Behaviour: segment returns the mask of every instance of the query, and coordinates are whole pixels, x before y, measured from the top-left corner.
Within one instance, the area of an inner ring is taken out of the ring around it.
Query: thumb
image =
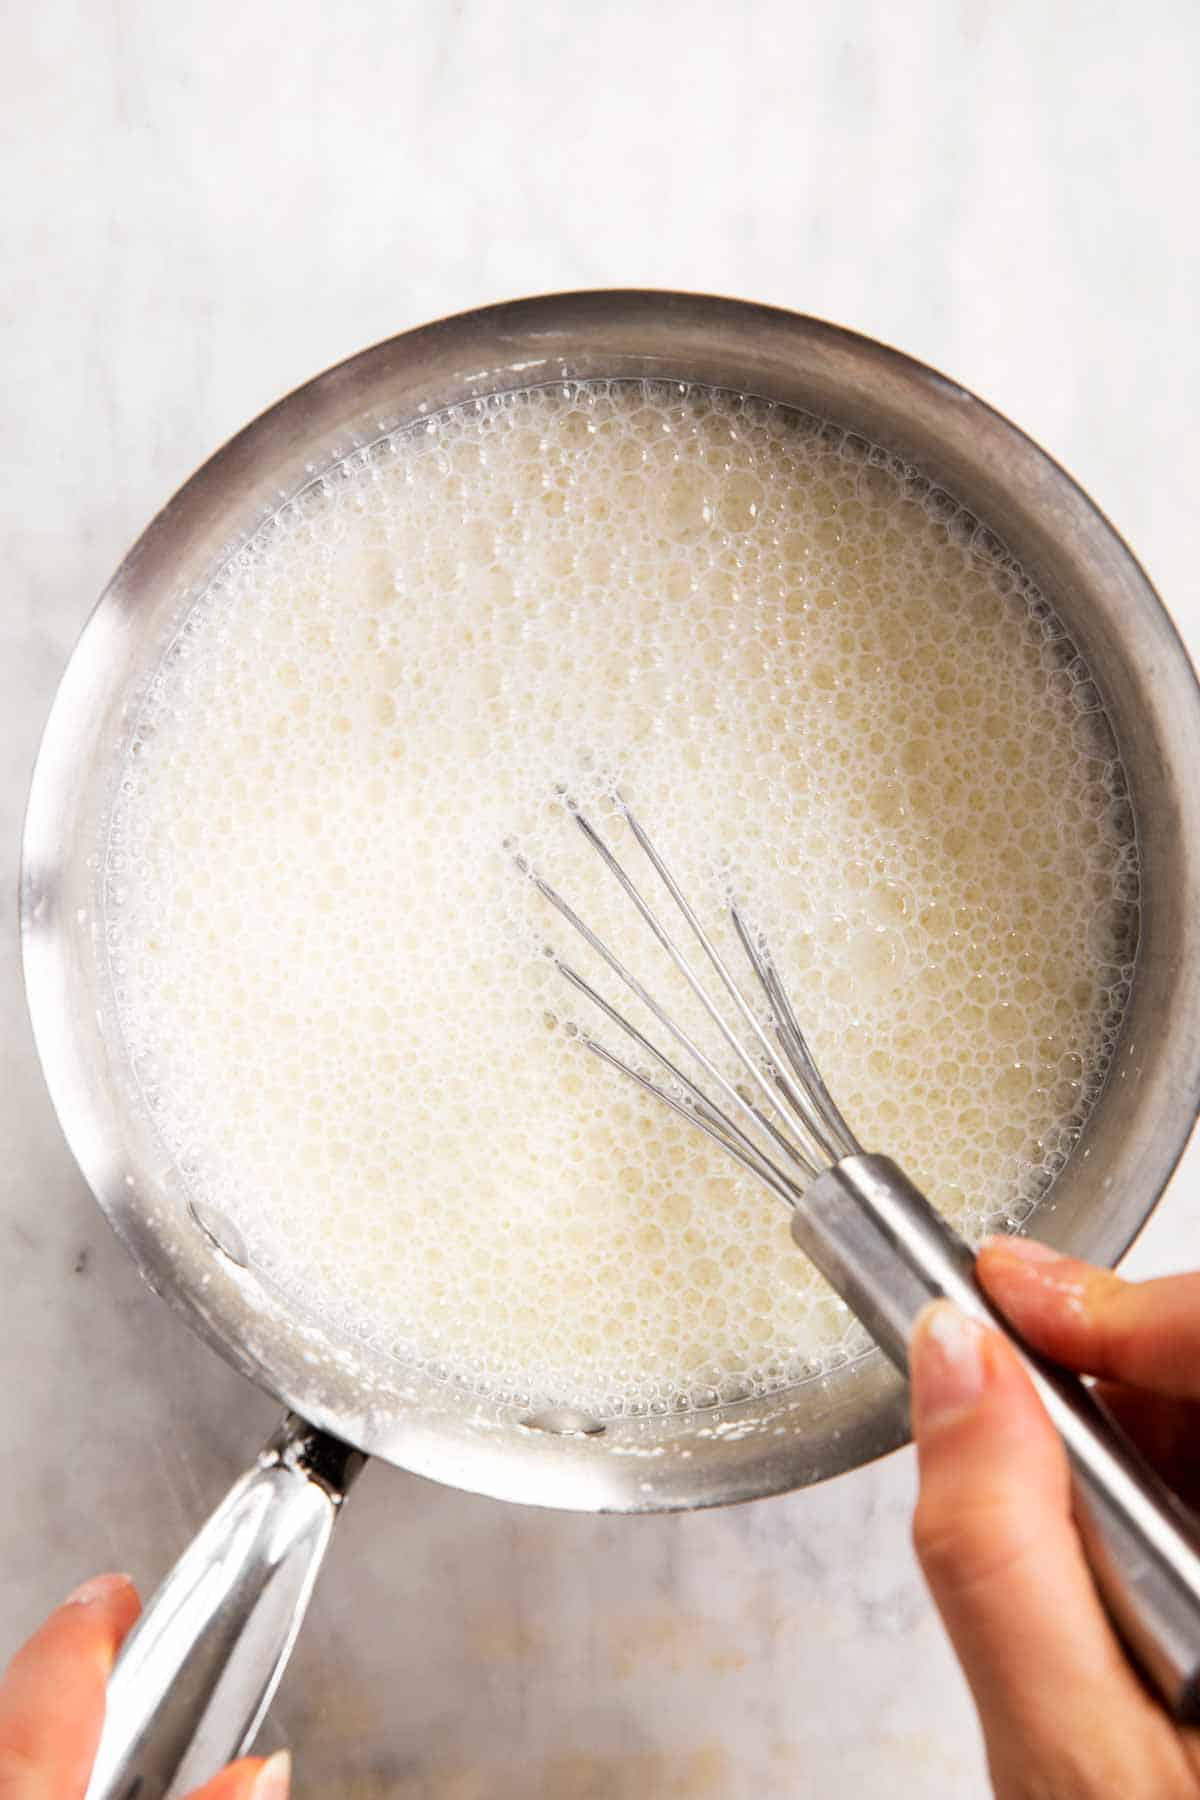
[[[139,1614],[139,1601],[132,1583],[125,1575],[102,1575],[82,1584],[13,1657],[0,1688],[0,1800],[74,1800],[85,1791],[103,1721],[106,1683],[120,1644]]]
[[[287,1751],[279,1751],[265,1760],[257,1758],[247,1758],[231,1764],[210,1781],[189,1796],[187,1800],[287,1800],[290,1793],[291,1758]]]
[[[136,1620],[141,1606],[135,1589],[127,1575],[102,1575],[83,1583],[15,1654],[0,1686],[0,1800],[83,1800],[104,1718],[106,1685],[121,1643]],[[251,1758],[232,1764],[193,1796],[191,1800],[288,1800],[291,1759],[282,1751],[266,1760]]]
[[[1072,1520],[1070,1474],[1064,1449],[1020,1363],[1004,1338],[942,1301],[924,1309],[910,1348],[913,1420],[919,1455],[920,1493],[914,1521],[914,1541],[919,1560],[978,1706],[998,1795],[1031,1792],[1136,1795],[1174,1791],[1152,1781],[1157,1762],[1177,1782],[1180,1752],[1173,1733],[1133,1675],[1098,1600]]]

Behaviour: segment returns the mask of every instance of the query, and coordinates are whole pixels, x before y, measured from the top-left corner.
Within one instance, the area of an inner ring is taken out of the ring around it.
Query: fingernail
[[[64,1604],[89,1605],[103,1602],[120,1590],[133,1585],[131,1576],[123,1573],[105,1573],[91,1578],[80,1585],[69,1594]]]
[[[1024,1236],[997,1234],[986,1239],[985,1247],[999,1252],[1018,1261],[1041,1264],[1066,1260],[1065,1254],[1038,1240]]]
[[[269,1757],[260,1770],[251,1789],[251,1800],[287,1800],[290,1792],[291,1756],[287,1750],[281,1750]]]
[[[981,1396],[985,1383],[985,1330],[949,1302],[944,1300],[934,1302],[921,1313],[913,1334],[913,1409],[920,1426],[935,1424],[957,1413],[969,1410]]]

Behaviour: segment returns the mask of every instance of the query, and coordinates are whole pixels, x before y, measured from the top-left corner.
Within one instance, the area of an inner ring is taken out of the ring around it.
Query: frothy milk
[[[555,1399],[602,1412],[688,1405],[782,1386],[836,1361],[856,1345],[845,1310],[790,1244],[783,1208],[698,1133],[591,1058],[568,1028],[582,1012],[541,950],[555,923],[504,847],[513,839],[652,984],[666,985],[653,946],[563,813],[565,786],[611,831],[615,785],[636,807],[705,917],[720,920],[732,888],[768,940],[833,1092],[865,1146],[889,1151],[967,1231],[1027,1215],[1065,1159],[1102,1081],[1128,991],[1136,917],[1136,849],[1124,778],[1095,687],[1048,603],[968,514],[897,460],[803,414],[699,387],[597,382],[514,394],[452,411],[352,456],[280,511],[196,602],[152,686],[131,742],[112,824],[106,897],[114,982],[125,1039],[162,1136],[195,1193],[231,1214],[273,1282],[395,1353],[497,1395]]]

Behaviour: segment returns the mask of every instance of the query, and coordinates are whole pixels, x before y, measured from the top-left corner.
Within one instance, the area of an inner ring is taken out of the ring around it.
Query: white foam
[[[596,1064],[563,1027],[582,1012],[539,949],[551,922],[502,847],[510,837],[661,987],[661,965],[555,797],[561,783],[608,822],[619,782],[707,919],[720,917],[731,884],[768,938],[831,1086],[864,1143],[892,1152],[968,1230],[1028,1212],[1065,1157],[1100,1083],[1127,992],[1137,865],[1123,777],[1095,690],[1048,605],[966,513],[895,460],[805,416],[701,389],[596,383],[506,397],[444,415],[340,466],[272,521],[196,605],[154,685],[130,747],[112,834],[107,900],[115,986],[128,1044],[161,1130],[196,1193],[231,1214],[274,1279],[362,1335],[495,1393],[548,1397],[602,1411],[693,1403],[784,1384],[847,1354],[847,1314],[791,1246],[783,1208],[688,1126]]]

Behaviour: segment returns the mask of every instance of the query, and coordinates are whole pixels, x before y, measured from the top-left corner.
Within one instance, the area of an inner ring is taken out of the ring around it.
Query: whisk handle
[[[856,1313],[898,1369],[907,1375],[907,1343],[919,1313],[930,1300],[947,1297],[969,1316],[1001,1332],[1013,1343],[1068,1451],[1074,1475],[1076,1515],[1096,1583],[1125,1642],[1176,1717],[1200,1723],[1200,1537],[1182,1506],[1082,1381],[1030,1350],[991,1304],[975,1278],[973,1253],[895,1163],[883,1155],[861,1154],[845,1158],[813,1179],[793,1215],[793,1238]]]

